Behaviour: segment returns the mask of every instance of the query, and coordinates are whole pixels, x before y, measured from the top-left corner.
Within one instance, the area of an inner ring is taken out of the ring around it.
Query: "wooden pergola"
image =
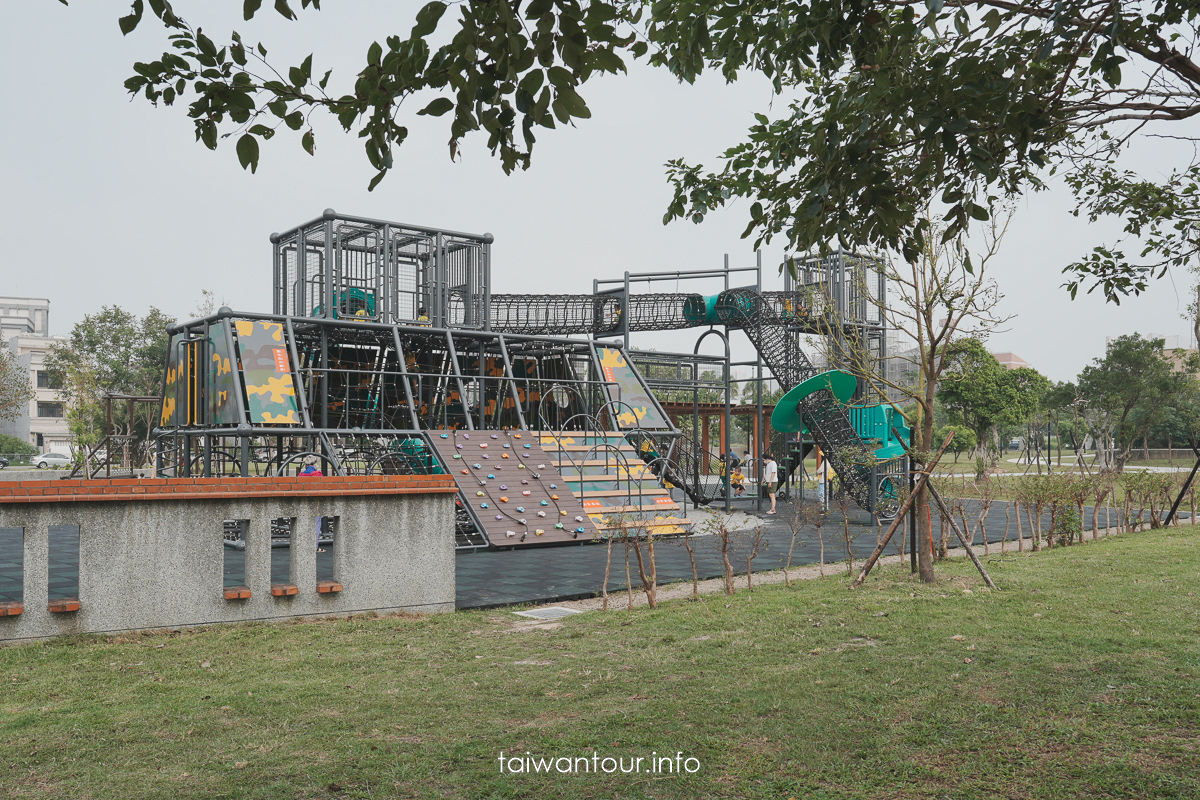
[[[728,429],[728,419],[725,415],[726,407],[724,403],[703,403],[660,401],[661,405],[675,426],[679,428],[679,420],[684,417],[691,418],[698,412],[700,423],[701,443],[705,453],[705,470],[711,470],[710,451],[711,421],[714,417],[718,419],[719,433],[719,451],[722,455],[729,452]],[[752,437],[763,444],[761,449],[765,450],[771,435],[770,417],[775,408],[773,404],[763,404],[763,416],[764,436],[759,440],[757,405],[732,405],[729,409],[730,416],[750,416],[752,420]]]

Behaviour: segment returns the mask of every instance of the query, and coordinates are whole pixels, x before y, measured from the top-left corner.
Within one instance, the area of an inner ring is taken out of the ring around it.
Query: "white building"
[[[0,432],[20,438],[36,446],[43,452],[52,451],[69,452],[70,437],[65,416],[65,405],[58,391],[53,388],[45,367],[45,359],[52,346],[65,338],[50,336],[48,323],[50,300],[42,298],[24,298],[0,297],[0,339],[17,357],[19,363],[28,368],[35,395],[22,415],[14,422],[0,422]]]

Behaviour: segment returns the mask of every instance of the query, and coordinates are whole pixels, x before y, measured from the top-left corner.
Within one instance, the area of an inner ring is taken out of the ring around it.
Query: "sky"
[[[317,122],[317,157],[302,152],[298,135],[287,130],[265,145],[257,175],[240,169],[231,138],[213,153],[198,144],[183,106],[156,109],[122,88],[134,61],[155,59],[166,46],[163,29],[150,19],[127,38],[116,27],[128,4],[30,0],[8,9],[0,35],[0,211],[0,295],[50,298],[52,334],[64,335],[85,315],[111,304],[142,314],[152,305],[181,318],[191,317],[206,289],[236,310],[271,311],[270,234],[314,219],[327,207],[349,214],[493,235],[493,285],[496,292],[590,292],[593,277],[616,278],[628,272],[720,268],[726,253],[735,267],[755,264],[751,241],[739,238],[748,216],[746,203],[712,214],[701,224],[661,221],[671,195],[662,164],[675,157],[715,165],[720,152],[741,140],[755,113],[779,103],[766,82],[752,77],[730,84],[711,74],[690,87],[644,65],[584,87],[593,118],[540,135],[530,170],[506,176],[481,139],[469,139],[458,162],[449,159],[447,120],[412,117],[410,138],[396,153],[398,165],[373,193],[365,190],[373,173],[357,139],[326,118]],[[999,312],[1013,317],[988,343],[993,351],[1013,351],[1053,380],[1069,380],[1104,351],[1106,338],[1128,333],[1190,336],[1191,324],[1183,319],[1195,277],[1183,271],[1157,282],[1149,292],[1115,306],[1092,294],[1072,301],[1062,287],[1061,266],[1118,237],[1119,224],[1089,224],[1071,216],[1071,196],[1059,188],[1022,199],[993,273],[1004,296]],[[286,22],[265,10],[250,24],[240,19],[241,2],[179,1],[175,9],[220,43],[236,28],[247,41],[265,41],[272,62],[290,66],[314,52],[314,74],[333,67],[332,91],[348,84],[372,40],[408,30],[420,2],[362,0]],[[1161,174],[1191,155],[1178,143],[1162,140],[1133,154],[1130,164],[1147,175]],[[634,346],[690,352],[699,331],[639,336]],[[764,288],[783,288],[776,268],[785,253],[777,242],[763,251]],[[734,338],[735,359],[753,356],[741,334]],[[684,284],[680,290],[711,291],[720,287]]]

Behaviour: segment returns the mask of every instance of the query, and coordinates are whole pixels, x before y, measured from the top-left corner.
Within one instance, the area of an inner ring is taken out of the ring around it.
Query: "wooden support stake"
[[[950,522],[952,530],[973,562],[988,586],[993,589],[1000,591],[992,580],[963,533],[958,526],[939,494],[931,483],[929,487],[929,491],[942,512]],[[983,533],[986,537],[986,528]]]
[[[987,585],[993,589],[999,591],[967,540],[964,533],[959,528],[952,515],[931,481],[928,487],[931,495],[944,515],[949,520],[952,530],[971,559]],[[919,463],[910,448],[904,444],[897,431],[893,428],[893,435],[905,450],[912,462]],[[986,528],[983,534],[986,538]]]
[[[952,429],[943,443],[921,476],[913,490],[902,505],[887,532],[863,566],[861,572],[851,585],[852,589],[861,585],[883,552],[896,530],[902,523],[915,498],[930,479],[933,469],[937,464],[954,436]]]

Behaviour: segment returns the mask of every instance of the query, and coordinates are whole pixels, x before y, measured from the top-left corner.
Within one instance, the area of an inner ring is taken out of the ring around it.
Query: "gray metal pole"
[[[761,353],[756,349],[756,412],[755,461],[756,465],[761,465],[765,432],[763,412],[763,366]],[[757,276],[756,289],[760,296],[763,290],[762,281],[762,253],[760,249],[756,254]],[[762,512],[762,494],[760,489],[756,494],[756,512]],[[780,464],[780,459],[776,457],[776,463]],[[767,441],[767,450],[769,453],[769,441]],[[783,454],[772,454],[779,457]]]
[[[521,430],[528,430],[516,385],[516,380],[507,346],[503,335],[498,335],[498,341],[508,379],[510,392],[515,408]]]
[[[309,412],[308,399],[300,369],[300,362],[295,344],[295,336],[291,318],[285,318],[285,325],[288,348],[292,363],[292,370],[296,393],[299,400],[300,410],[303,422],[306,428],[312,428],[311,418]]]
[[[403,348],[396,327],[392,326],[393,341],[397,356],[398,367],[400,374],[400,379],[409,410],[411,422],[414,430],[421,430],[421,426],[409,381],[409,376]]]
[[[445,334],[455,380],[459,390],[460,398],[460,404],[463,410],[464,419],[468,430],[475,430],[470,414],[467,408],[467,399],[461,371],[452,334],[447,330]]]
[[[324,224],[324,265],[323,275],[324,279],[323,294],[323,318],[333,319],[335,301],[333,243],[333,224],[332,219],[325,219]]]

